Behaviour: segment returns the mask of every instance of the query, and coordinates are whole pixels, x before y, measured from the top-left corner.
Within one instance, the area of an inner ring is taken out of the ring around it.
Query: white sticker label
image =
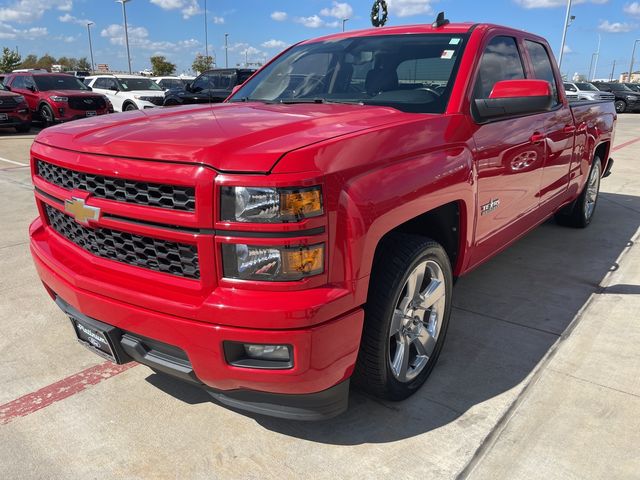
[[[441,59],[450,59],[452,58],[454,54],[454,50],[444,50],[441,55]]]
[[[449,44],[452,45],[458,45],[460,43],[461,39],[459,38],[451,38]]]

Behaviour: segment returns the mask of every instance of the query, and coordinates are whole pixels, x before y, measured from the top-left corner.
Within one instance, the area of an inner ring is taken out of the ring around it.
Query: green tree
[[[32,68],[32,69],[37,67],[38,60],[37,56],[33,54],[29,54],[22,62],[19,66],[19,68],[24,69]]]
[[[17,51],[13,51],[6,47],[4,47],[2,57],[0,60],[0,72],[10,72],[18,66],[21,62],[21,57]]]
[[[73,70],[77,70],[78,59],[71,57],[60,57],[57,63],[61,65],[62,66],[64,71]]]
[[[51,70],[52,65],[57,64],[57,60],[53,57],[47,53],[48,54],[45,54],[39,58],[36,64],[36,68],[40,69]]]
[[[91,71],[92,69],[91,65],[85,56],[77,60],[77,70],[86,71]]]
[[[194,72],[201,73],[212,68],[213,66],[213,56],[206,56],[198,53],[193,61],[192,68]]]
[[[174,74],[176,69],[176,65],[166,60],[166,57],[158,55],[156,56],[151,56],[150,59],[151,65],[155,76],[165,76]]]

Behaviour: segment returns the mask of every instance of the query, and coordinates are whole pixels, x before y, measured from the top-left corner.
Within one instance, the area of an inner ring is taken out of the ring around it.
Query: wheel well
[[[598,156],[602,163],[603,172],[608,162],[608,156],[609,152],[610,144],[609,142],[604,142],[597,146],[594,152],[594,156]]]
[[[452,267],[454,270],[460,249],[460,206],[459,202],[452,202],[422,214],[396,227],[385,235],[385,236],[395,232],[408,233],[428,237],[439,243],[445,250],[450,260]]]
[[[123,111],[129,105],[135,105],[135,103],[133,101],[129,100],[125,100],[123,103],[122,107]],[[137,108],[137,105],[136,106]]]

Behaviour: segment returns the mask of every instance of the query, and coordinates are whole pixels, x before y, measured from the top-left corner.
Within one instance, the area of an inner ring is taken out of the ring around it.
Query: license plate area
[[[111,333],[115,330],[114,327],[106,326],[112,331],[109,332],[96,321],[88,322],[86,320],[77,318],[73,316],[69,316],[71,322],[77,337],[78,342],[96,354],[114,363],[121,363],[117,358]]]
[[[0,121],[4,121],[8,120],[8,114],[4,113],[0,113]]]
[[[95,111],[87,111],[86,114],[87,117],[92,117],[97,115],[97,112]]]

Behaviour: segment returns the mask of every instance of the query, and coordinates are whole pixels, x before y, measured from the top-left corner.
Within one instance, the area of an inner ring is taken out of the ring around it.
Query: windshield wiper
[[[298,104],[296,103],[305,104],[346,104],[363,105],[362,101],[354,100],[330,100],[330,99],[315,97],[317,98],[291,98],[281,99],[272,103],[293,104]]]

